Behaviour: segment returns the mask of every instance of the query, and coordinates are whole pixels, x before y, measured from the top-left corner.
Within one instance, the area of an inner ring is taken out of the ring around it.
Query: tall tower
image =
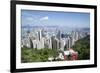
[[[61,32],[62,31],[58,30],[57,37],[60,41],[61,38]]]
[[[38,32],[38,36],[39,40],[40,41],[42,37],[41,28]]]
[[[68,42],[67,40],[68,44],[68,48],[71,48],[71,44],[70,41],[71,43],[70,38],[68,35]]]

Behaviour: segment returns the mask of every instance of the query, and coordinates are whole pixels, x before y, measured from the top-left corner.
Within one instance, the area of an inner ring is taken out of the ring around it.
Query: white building
[[[65,40],[64,38],[60,40],[60,48],[63,52],[65,47],[66,42],[66,38]]]

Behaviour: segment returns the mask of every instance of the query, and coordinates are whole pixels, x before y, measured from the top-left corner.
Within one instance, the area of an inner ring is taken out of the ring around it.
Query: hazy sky
[[[27,26],[25,25],[34,26],[60,26],[58,27],[63,26],[75,28],[78,27],[84,27],[82,28],[86,27],[90,27],[90,14],[89,13],[85,13],[73,12],[62,12],[48,11],[43,11],[29,10],[21,10],[21,16],[22,26]]]

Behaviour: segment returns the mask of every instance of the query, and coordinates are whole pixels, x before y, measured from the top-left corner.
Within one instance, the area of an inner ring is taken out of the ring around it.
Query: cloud
[[[34,19],[31,17],[27,17],[28,22],[29,21],[33,21]]]
[[[46,17],[43,17],[39,20],[48,20],[49,19],[48,16],[44,16]]]

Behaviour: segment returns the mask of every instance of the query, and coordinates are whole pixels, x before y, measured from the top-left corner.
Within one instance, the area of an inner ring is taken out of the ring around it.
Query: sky
[[[32,10],[21,10],[21,22],[22,26],[54,26],[63,27],[61,26],[66,27],[75,28],[79,27],[77,28],[89,28],[90,26],[90,14],[88,13],[84,13],[80,12],[82,13],[76,12],[62,12],[50,11],[46,11]]]

